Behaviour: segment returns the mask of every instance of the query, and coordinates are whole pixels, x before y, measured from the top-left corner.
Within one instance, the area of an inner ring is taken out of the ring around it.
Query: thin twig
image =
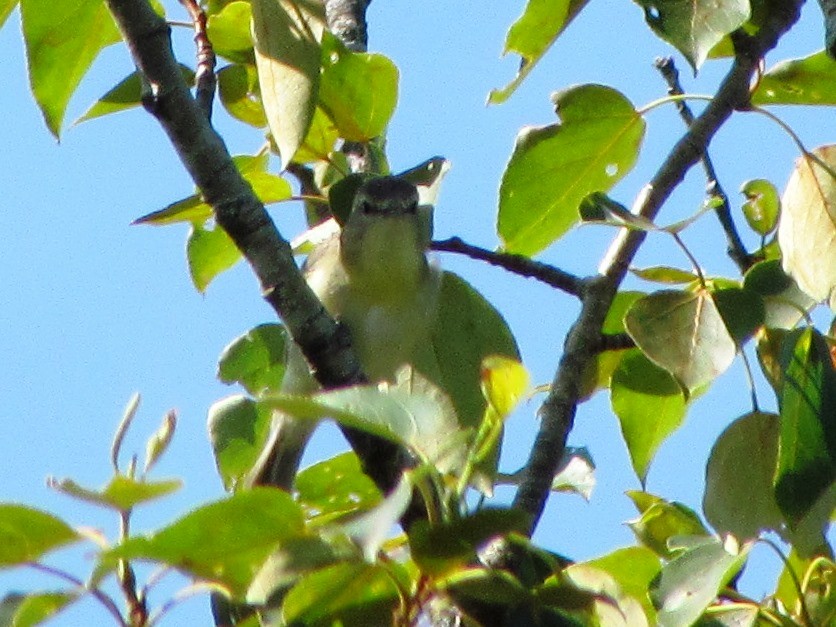
[[[191,17],[195,34],[194,39],[197,49],[196,59],[197,63],[195,78],[196,92],[195,96],[197,103],[208,119],[211,119],[214,96],[217,82],[215,73],[216,59],[212,45],[207,34],[207,19],[205,13],[195,0],[180,0],[181,4],[185,7]]]
[[[713,163],[707,151],[702,154],[701,160],[707,181],[706,192],[710,197],[717,198],[720,202],[716,209],[716,214],[727,237],[727,253],[743,274],[754,262],[754,259],[747,251],[734,224],[731,214],[729,199],[723,188],[719,183]],[[683,95],[683,90],[679,81],[679,73],[671,57],[656,58],[654,65],[668,85],[668,95]],[[688,104],[684,100],[676,102],[676,107],[687,127],[691,126],[695,118]]]
[[[527,278],[532,278],[575,296],[581,296],[583,292],[584,282],[581,278],[550,265],[535,261],[522,255],[496,252],[468,244],[458,237],[453,237],[448,239],[433,241],[431,245],[432,250],[462,254],[471,258],[484,261],[490,264]]]

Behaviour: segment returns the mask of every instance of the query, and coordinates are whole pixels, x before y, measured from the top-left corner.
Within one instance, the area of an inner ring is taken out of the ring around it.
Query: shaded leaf
[[[123,475],[115,475],[105,487],[99,490],[85,488],[69,478],[59,481],[51,481],[50,486],[72,497],[119,511],[127,511],[139,504],[165,496],[176,491],[183,485],[179,479],[151,482],[139,480]]]
[[[18,3],[18,0],[0,0],[0,29],[3,25],[8,16]]]
[[[836,105],[836,61],[827,55],[826,51],[819,51],[807,57],[782,61],[765,72],[752,95],[752,103],[757,105],[780,104],[823,105]]]
[[[611,385],[611,399],[613,410],[618,418],[623,438],[627,446],[633,468],[641,483],[645,483],[648,470],[658,448],[682,423],[686,413],[686,401],[681,388],[668,372],[652,363],[645,355],[639,352],[631,352],[623,358],[613,374]]]
[[[616,581],[624,593],[638,600],[642,605],[646,616],[650,620],[654,617],[655,611],[651,604],[647,594],[651,581],[657,576],[661,569],[661,562],[658,556],[648,548],[642,547],[628,547],[618,549],[604,556],[584,562],[585,565],[604,571]]]
[[[503,175],[499,199],[498,231],[506,251],[530,255],[539,252],[568,231],[579,219],[578,208],[582,200],[592,192],[609,190],[634,166],[644,134],[645,123],[629,101],[617,91],[600,85],[582,85],[554,94],[553,99],[562,123],[524,130],[518,135],[512,156]]]
[[[567,492],[579,494],[587,501],[591,499],[592,492],[596,484],[595,465],[589,452],[586,448],[566,447],[557,471],[552,480],[551,490],[558,492]]]
[[[730,334],[738,346],[742,346],[748,340],[764,325],[766,314],[765,304],[759,294],[753,291],[736,287],[715,290],[712,295],[718,310]]]
[[[401,518],[409,506],[412,499],[414,485],[411,477],[408,473],[403,474],[396,487],[381,501],[372,509],[353,518],[342,525],[342,529],[351,540],[357,545],[366,561],[370,563],[374,563],[384,541]]]
[[[725,325],[711,294],[704,290],[694,292],[664,291],[657,292],[637,301],[626,314],[625,325],[627,331],[645,355],[658,365],[670,372],[688,391],[692,392],[710,382],[730,366],[736,354],[736,346]]]
[[[784,521],[776,502],[773,484],[777,461],[779,422],[778,415],[759,412],[753,412],[737,419],[724,430],[713,445],[706,468],[706,485],[702,508],[708,521],[719,533],[730,533],[740,540],[754,539],[765,529],[778,530]]]
[[[252,0],[254,46],[262,100],[270,129],[284,166],[289,163],[307,135],[316,105],[319,86],[321,52],[319,43],[324,27],[323,5],[312,0]]]
[[[778,238],[783,256],[783,268],[798,284],[803,291],[818,302],[828,301],[832,310],[836,311],[836,263],[831,262],[836,258],[836,179],[811,158],[802,156],[797,161],[781,201],[782,209],[778,230]],[[813,149],[812,154],[832,169],[836,169],[836,144]],[[821,260],[831,260],[828,264]]]
[[[285,329],[281,324],[266,323],[257,326],[235,339],[223,349],[218,362],[218,379],[227,384],[240,383],[251,394],[256,397],[266,392],[278,392],[284,376],[286,363],[286,345],[289,340]]]
[[[707,538],[705,542],[685,551],[663,567],[660,575],[650,590],[650,596],[658,610],[657,615],[659,625],[663,627],[690,627],[699,617],[716,597],[718,593],[739,570],[745,562],[748,548],[738,553],[731,553],[717,539]]]
[[[191,278],[195,287],[199,292],[203,293],[214,278],[221,273],[231,268],[242,258],[242,254],[233,241],[219,225],[210,229],[193,223],[189,233],[186,250],[188,264]]]
[[[750,228],[762,236],[766,236],[776,228],[780,209],[780,199],[777,189],[770,181],[763,179],[748,180],[743,184],[740,191],[747,198],[741,207]]]
[[[648,281],[666,284],[690,284],[698,280],[698,277],[692,272],[679,269],[674,267],[664,266],[656,266],[645,268],[631,268],[630,271],[641,279]]]
[[[169,565],[193,576],[218,583],[226,587],[234,597],[243,597],[253,577],[277,544],[283,540],[301,534],[304,524],[302,512],[287,493],[273,488],[254,488],[201,507],[154,534],[130,538],[103,555],[106,560],[128,559],[148,560]]]
[[[323,37],[323,68],[319,90],[321,105],[335,125],[341,137],[350,141],[367,141],[383,134],[397,104],[399,74],[396,66],[385,56],[378,54],[353,52],[344,47],[330,32]]]
[[[236,489],[256,462],[267,439],[271,423],[271,413],[269,409],[244,396],[233,396],[216,402],[210,408],[208,414],[208,428],[217,467],[225,488],[230,491]]]
[[[119,34],[108,10],[102,0],[76,0],[72,2],[55,2],[51,0],[21,0],[22,24],[31,88],[49,130],[55,137],[59,137],[66,108],[70,98],[95,59],[103,48],[120,40]]]
[[[500,104],[506,101],[551,46],[560,34],[583,8],[589,0],[528,0],[523,13],[508,30],[503,51],[503,56],[513,52],[521,56],[519,69],[515,78],[502,89],[492,89],[488,97],[488,104]]]
[[[785,273],[781,266],[781,261],[777,259],[772,259],[755,264],[746,274],[744,281],[744,289],[754,292],[762,296],[764,308],[764,326],[775,329],[793,329],[805,314],[815,303],[808,295],[801,291],[795,281]]]
[[[283,619],[289,624],[320,624],[353,626],[390,624],[393,612],[398,603],[398,588],[385,568],[379,565],[362,563],[335,564],[306,576],[289,592],[282,606]]]
[[[695,71],[702,65],[711,49],[727,35],[742,25],[749,18],[750,9],[748,0],[634,0],[644,9],[646,22],[657,35],[675,47],[684,55]]]
[[[815,502],[836,479],[836,373],[825,339],[812,328],[792,331],[784,343],[782,361],[783,383],[779,394],[780,414],[780,426],[778,466],[775,478],[775,492],[779,507],[791,523],[798,522],[810,509]]]
[[[49,551],[79,540],[80,536],[66,523],[48,513],[21,505],[9,504],[0,504],[0,568],[17,565],[36,560]]]
[[[568,580],[580,589],[594,594],[594,598],[592,610],[592,624],[632,627],[644,627],[649,625],[645,612],[638,600],[624,593],[616,579],[606,571],[587,563],[569,565],[564,572]]]

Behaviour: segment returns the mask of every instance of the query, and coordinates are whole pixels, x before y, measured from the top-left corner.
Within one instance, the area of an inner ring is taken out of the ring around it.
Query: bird
[[[347,327],[362,370],[371,383],[394,382],[399,369],[410,364],[416,349],[426,350],[437,309],[442,275],[440,268],[428,258],[432,227],[428,207],[420,206],[417,187],[398,176],[377,176],[362,182],[354,196],[349,214],[340,232],[314,247],[302,267],[303,275],[330,315]],[[245,485],[271,485],[291,491],[306,443],[316,425],[311,420],[300,420],[275,409],[266,445],[245,480]],[[286,370],[280,389],[283,394],[308,394],[320,389],[298,345],[289,341],[287,345]]]

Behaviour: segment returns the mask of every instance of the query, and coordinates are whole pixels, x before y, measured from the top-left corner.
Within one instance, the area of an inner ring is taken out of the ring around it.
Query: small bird
[[[358,187],[347,221],[339,234],[320,244],[311,252],[302,268],[306,280],[331,315],[347,326],[362,369],[371,382],[393,381],[399,368],[410,363],[415,350],[422,345],[426,348],[436,312],[442,272],[427,259],[432,229],[426,207],[420,207],[416,186],[398,177],[383,176],[370,179]],[[290,490],[306,444],[316,424],[308,420],[297,420],[277,410],[273,416],[271,431],[261,455],[245,481],[246,485],[272,485]],[[303,395],[319,388],[298,346],[289,342],[286,372],[282,384],[282,393]]]

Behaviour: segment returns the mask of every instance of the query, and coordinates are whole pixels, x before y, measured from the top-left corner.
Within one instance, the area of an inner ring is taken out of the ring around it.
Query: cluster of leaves
[[[584,374],[583,398],[607,388],[636,474],[643,485],[657,448],[683,423],[689,408],[752,342],[777,400],[777,414],[758,409],[732,420],[715,444],[706,471],[704,511],[712,532],[690,508],[644,491],[629,493],[640,516],[629,524],[639,543],[589,562],[572,564],[529,543],[531,521],[518,511],[469,506],[468,485],[489,493],[503,421],[528,387],[512,335],[498,313],[461,278],[447,272],[434,337],[435,363],[409,375],[408,389],[359,387],[292,398],[280,394],[287,334],[280,325],[261,325],[232,342],[221,357],[218,377],[247,391],[218,402],[209,411],[210,432],[220,474],[232,496],[199,508],[149,536],[132,536],[126,523],[116,545],[98,538],[93,576],[66,592],[7,597],[0,610],[18,625],[35,624],[89,591],[125,625],[156,622],[132,576],[130,561],[147,560],[178,570],[259,612],[242,612],[241,624],[410,624],[423,616],[443,616],[453,604],[474,623],[487,615],[544,624],[664,625],[717,624],[827,624],[836,613],[835,568],[825,534],[836,499],[836,385],[833,327],[826,334],[809,323],[810,310],[823,301],[836,305],[836,224],[836,146],[804,149],[782,197],[768,180],[746,181],[743,215],[761,242],[742,278],[706,276],[678,235],[723,202],[711,197],[689,220],[661,227],[605,196],[640,159],[648,110],[686,95],[636,108],[625,95],[605,85],[582,85],[555,94],[556,122],[521,132],[502,178],[496,225],[504,252],[531,257],[583,222],[596,222],[673,238],[692,262],[691,269],[661,266],[633,270],[638,277],[665,287],[651,293],[620,291],[601,331],[629,337],[633,347],[601,351]],[[326,29],[322,4],[314,0],[209,0],[207,33],[216,54],[229,62],[217,71],[219,99],[230,116],[266,134],[265,149],[234,161],[264,204],[291,199],[291,184],[269,170],[271,152],[279,156],[287,171],[311,171],[314,194],[308,197],[308,222],[316,224],[324,205],[337,214],[352,171],[339,143],[362,143],[371,172],[389,173],[382,138],[397,102],[398,69],[382,55],[350,51]],[[390,495],[380,495],[351,453],[329,459],[299,473],[294,496],[269,488],[239,489],[267,437],[271,412],[278,408],[306,421],[327,418],[399,443],[421,461]],[[20,0],[32,91],[53,134],[60,133],[68,100],[100,50],[120,39],[101,0],[66,3]],[[772,11],[769,0],[686,3],[640,2],[652,30],[680,50],[696,71],[707,59],[732,53],[731,32],[756,33]],[[146,224],[188,223],[188,264],[198,291],[242,257],[198,193],[137,220]],[[821,52],[768,70],[751,92],[751,111],[775,118],[762,107],[774,104],[836,105],[836,62]],[[35,565],[49,550],[83,539],[80,533],[50,514],[19,505],[1,505],[0,512],[0,566]],[[504,103],[587,1],[530,2],[508,32],[505,48],[522,58],[518,76],[489,100]],[[171,438],[168,420],[150,445],[144,472],[118,468],[121,428],[114,447],[114,478],[101,490],[88,490],[68,481],[55,485],[67,494],[108,507],[127,522],[134,507],[176,490],[176,482],[150,482],[145,475]],[[761,603],[739,595],[733,585],[755,541],[770,529],[794,546],[772,598]],[[85,121],[141,104],[143,79],[134,73],[120,82],[81,118]],[[522,556],[517,575],[491,568],[478,560],[500,536]],[[590,465],[576,453],[553,485],[588,495]],[[401,536],[388,537],[417,489],[430,513]],[[435,159],[415,172],[424,203],[432,204],[444,163]],[[116,575],[132,609],[127,620],[100,591],[102,581]],[[18,2],[0,0],[0,24]],[[316,232],[301,237],[300,252],[319,236]]]

